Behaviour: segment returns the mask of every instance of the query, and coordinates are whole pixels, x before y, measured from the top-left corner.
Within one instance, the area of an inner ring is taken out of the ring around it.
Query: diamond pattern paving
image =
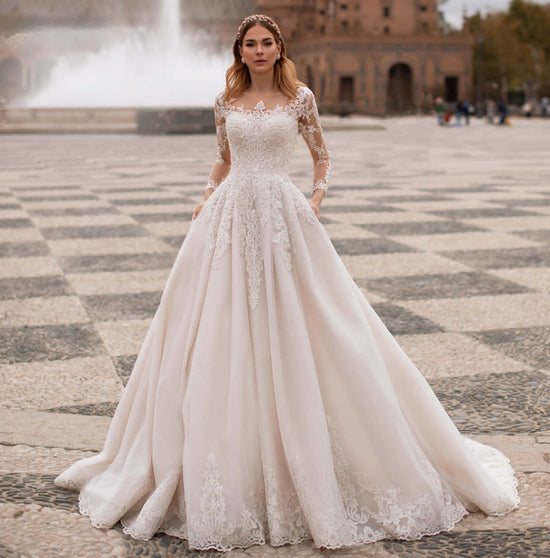
[[[510,457],[520,477],[521,508],[509,516],[489,519],[475,513],[458,524],[454,531],[414,542],[388,541],[334,552],[337,557],[409,558],[550,557],[549,465],[550,437],[550,164],[547,154],[548,121],[515,119],[510,129],[498,129],[474,120],[468,128],[440,129],[431,118],[385,119],[386,131],[330,131],[326,137],[335,162],[333,184],[321,213],[334,244],[358,284],[392,333],[401,338],[417,363],[425,365],[427,378],[458,427],[467,435],[495,445]],[[96,530],[77,511],[77,496],[54,487],[53,478],[75,460],[98,451],[148,325],[211,168],[216,148],[213,136],[136,137],[130,136],[0,136],[0,383],[0,556],[54,558],[219,556],[189,550],[185,542],[161,534],[146,542],[128,539],[118,526],[108,532]],[[258,548],[227,553],[228,558],[331,556],[306,542],[294,547]],[[305,193],[310,187],[310,155],[300,142],[293,165],[293,177]],[[410,157],[411,146],[417,148],[424,156]]]

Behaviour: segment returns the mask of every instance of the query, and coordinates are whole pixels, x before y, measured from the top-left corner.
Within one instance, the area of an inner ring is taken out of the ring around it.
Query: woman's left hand
[[[311,200],[310,203],[310,205],[315,214],[319,221],[321,220],[320,213],[320,203],[318,203],[315,201]]]

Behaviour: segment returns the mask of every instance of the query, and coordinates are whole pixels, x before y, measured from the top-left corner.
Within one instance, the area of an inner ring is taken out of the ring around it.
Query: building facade
[[[441,96],[449,103],[471,96],[472,85],[472,40],[467,34],[441,35],[438,23],[437,0],[304,0],[298,4],[291,0],[258,0],[258,7],[278,20],[288,41],[291,56],[296,64],[299,77],[315,92],[320,108],[325,111],[346,113],[351,111],[379,115],[408,112],[432,106],[434,97]]]

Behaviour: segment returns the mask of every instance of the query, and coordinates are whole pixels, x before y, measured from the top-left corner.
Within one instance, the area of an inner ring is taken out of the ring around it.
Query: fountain
[[[203,33],[193,38],[180,32],[180,0],[163,0],[157,24],[148,29],[125,28],[104,30],[104,47],[98,50],[64,55],[58,61],[42,89],[22,100],[22,110],[31,110],[31,114],[40,116],[39,120],[44,119],[44,110],[60,121],[60,131],[74,131],[69,121],[84,120],[83,128],[93,131],[132,131],[128,125],[129,113],[133,114],[134,128],[144,133],[197,132],[211,131],[214,126],[212,108],[216,93],[223,88],[225,71],[231,61],[208,49],[208,37]],[[111,116],[126,121],[126,126],[121,122],[110,127],[106,125]],[[70,33],[82,33],[85,40],[86,29]],[[113,33],[118,37],[112,41]]]

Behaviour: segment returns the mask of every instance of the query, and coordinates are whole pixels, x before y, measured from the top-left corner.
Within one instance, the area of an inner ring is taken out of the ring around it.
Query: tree
[[[541,5],[521,0],[512,0],[507,12],[493,12],[482,16],[479,12],[469,17],[466,22],[468,30],[475,38],[474,59],[478,62],[475,66],[474,79],[475,83],[480,84],[484,97],[501,96],[506,99],[509,90],[523,90],[529,98],[550,93],[550,5]]]

